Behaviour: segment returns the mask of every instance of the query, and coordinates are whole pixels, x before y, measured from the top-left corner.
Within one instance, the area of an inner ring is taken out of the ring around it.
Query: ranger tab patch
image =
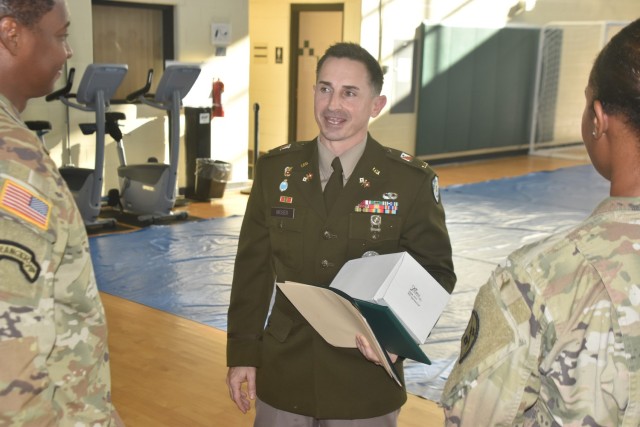
[[[6,180],[0,195],[0,207],[8,211],[43,230],[47,230],[49,222],[51,207],[50,202],[39,197],[25,188],[10,180]]]
[[[6,259],[17,263],[21,271],[30,283],[35,282],[39,276],[40,272],[40,267],[36,260],[35,254],[29,249],[15,242],[4,240],[0,240],[0,260]]]

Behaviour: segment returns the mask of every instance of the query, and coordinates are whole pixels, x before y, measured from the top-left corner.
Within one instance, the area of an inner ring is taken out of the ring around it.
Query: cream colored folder
[[[283,283],[277,283],[278,287],[317,332],[330,344],[337,347],[350,348],[356,348],[355,338],[357,334],[363,335],[368,341],[381,362],[381,365],[394,380],[402,387],[402,384],[386,353],[381,347],[366,319],[350,301],[339,295],[334,290],[288,281]]]

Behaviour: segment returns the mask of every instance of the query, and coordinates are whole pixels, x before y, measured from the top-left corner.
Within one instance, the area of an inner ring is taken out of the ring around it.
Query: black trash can
[[[211,108],[207,107],[184,107],[185,119],[185,148],[184,152],[186,181],[186,185],[184,191],[185,196],[189,198],[194,198],[195,194],[195,180],[196,160],[200,158],[211,158]]]
[[[200,200],[209,200],[213,198],[222,198],[228,181],[231,175],[231,164],[226,162],[204,158],[196,158],[195,181],[195,199]]]

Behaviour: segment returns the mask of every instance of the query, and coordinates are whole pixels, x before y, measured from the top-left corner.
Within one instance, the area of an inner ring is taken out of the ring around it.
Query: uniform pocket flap
[[[280,342],[284,342],[287,338],[293,326],[293,321],[288,317],[279,311],[274,310],[269,318],[265,331],[271,335]]]

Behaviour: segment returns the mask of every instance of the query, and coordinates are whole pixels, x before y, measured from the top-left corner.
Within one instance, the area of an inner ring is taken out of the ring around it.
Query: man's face
[[[366,66],[360,62],[345,58],[328,57],[324,63],[318,75],[317,81],[314,87],[314,110],[315,118],[320,130],[320,138],[328,142],[340,142],[349,147],[363,141],[366,137],[370,118],[375,117],[380,113],[386,102],[386,97],[375,94],[370,82]]]
[[[22,89],[27,99],[44,96],[53,90],[55,81],[60,77],[65,61],[72,56],[72,51],[67,41],[69,21],[69,14],[64,0],[56,0],[53,9],[43,16],[41,20],[31,28],[22,28],[22,38],[18,56],[24,80]]]

